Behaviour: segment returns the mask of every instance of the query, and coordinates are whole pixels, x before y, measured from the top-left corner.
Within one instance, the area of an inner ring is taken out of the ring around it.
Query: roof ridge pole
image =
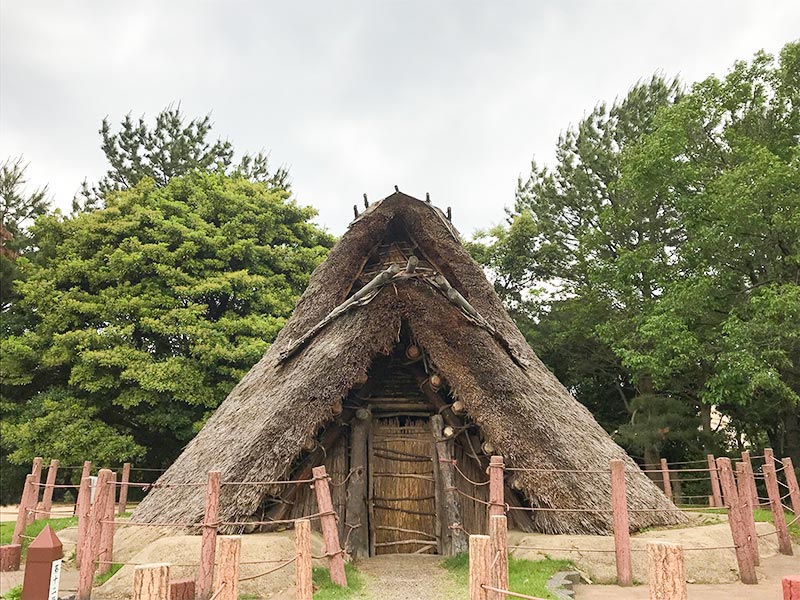
[[[610,461],[611,481],[611,497],[613,513],[613,534],[614,534],[617,580],[618,586],[632,586],[632,570],[630,540],[630,531],[628,513],[625,474],[625,463],[619,459]]]

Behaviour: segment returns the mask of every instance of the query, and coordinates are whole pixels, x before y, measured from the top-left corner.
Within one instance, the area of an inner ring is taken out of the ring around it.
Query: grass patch
[[[352,564],[346,562],[345,569],[348,585],[347,587],[341,587],[332,583],[330,579],[328,569],[320,567],[314,568],[312,572],[312,579],[315,590],[314,595],[315,600],[344,600],[350,598],[357,592],[363,588],[364,583],[360,574]]]
[[[22,585],[17,585],[6,592],[0,596],[4,600],[21,600],[22,594]]]
[[[117,573],[121,569],[123,565],[116,563],[112,563],[109,570],[106,573],[95,575],[94,580],[94,585],[102,585]]]
[[[549,599],[554,598],[546,588],[546,583],[556,572],[573,569],[572,562],[565,560],[559,560],[547,559],[534,561],[509,557],[509,585],[510,591]],[[469,558],[467,554],[460,554],[443,560],[442,566],[447,570],[455,581],[466,589],[468,585],[469,569]]]
[[[77,526],[78,522],[78,517],[63,517],[65,518],[44,519],[35,521],[26,527],[24,535],[34,539],[45,528],[48,524],[56,531],[70,527]],[[15,522],[5,522],[0,524],[0,545],[10,544],[15,526]],[[33,539],[22,538],[22,549],[23,557],[26,552],[28,546]]]

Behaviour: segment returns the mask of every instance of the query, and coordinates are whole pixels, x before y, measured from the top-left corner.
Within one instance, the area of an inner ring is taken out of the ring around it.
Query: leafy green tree
[[[235,165],[233,145],[220,139],[212,142],[208,139],[212,128],[210,114],[187,122],[179,107],[170,105],[158,114],[152,130],[142,117],[135,121],[129,112],[122,121],[118,132],[113,131],[107,118],[103,119],[99,132],[102,138],[102,149],[109,163],[109,170],[96,186],[91,186],[85,180],[78,198],[73,201],[73,211],[90,210],[100,206],[110,192],[130,189],[144,178],[149,178],[159,187],[165,187],[171,179],[197,170],[243,176],[249,180],[265,183],[271,188],[289,190],[288,172],[284,167],[271,172],[267,153],[260,152],[255,155],[245,154]]]
[[[33,454],[70,460],[89,459],[110,464],[133,458],[156,466],[169,463],[236,383],[263,354],[291,312],[312,271],[324,257],[334,240],[310,222],[316,211],[296,205],[287,192],[243,177],[199,171],[170,179],[163,188],[147,177],[126,191],[108,193],[105,208],[68,217],[53,215],[40,217],[33,228],[41,247],[37,262],[19,258],[22,274],[19,305],[32,317],[27,330],[1,339],[0,366],[4,375],[2,445],[12,462],[26,463]]]

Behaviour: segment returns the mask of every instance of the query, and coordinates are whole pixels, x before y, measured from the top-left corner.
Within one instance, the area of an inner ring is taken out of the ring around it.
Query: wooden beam
[[[350,454],[350,467],[351,473],[346,492],[346,505],[344,518],[346,527],[351,528],[349,535],[352,555],[359,558],[369,557],[369,524],[367,512],[367,467],[368,463],[367,448],[367,442],[371,421],[371,415],[367,410],[359,414],[365,418],[356,418],[351,421]]]
[[[443,438],[443,417],[437,414],[430,417],[431,427],[435,442],[438,468],[437,486],[439,495],[441,499],[441,508],[437,505],[436,513],[440,515],[440,536],[443,546],[443,554],[453,555],[465,552],[467,548],[467,540],[460,530],[453,529],[453,526],[462,524],[460,499],[456,491],[454,464],[453,439]]]

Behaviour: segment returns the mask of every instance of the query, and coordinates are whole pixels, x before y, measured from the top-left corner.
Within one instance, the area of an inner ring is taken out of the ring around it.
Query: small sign
[[[48,596],[48,600],[58,600],[58,595],[61,571],[62,569],[62,558],[57,560],[53,561],[51,571],[50,586]]]

